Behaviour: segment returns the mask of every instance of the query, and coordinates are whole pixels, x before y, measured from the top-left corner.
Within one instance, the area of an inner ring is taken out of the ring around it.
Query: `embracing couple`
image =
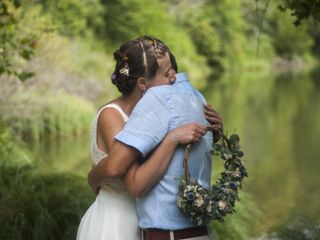
[[[165,44],[156,38],[147,36],[125,42],[114,54],[116,65],[115,70],[112,76],[112,83],[121,91],[121,96],[104,106],[98,111],[91,130],[91,150],[94,166],[87,177],[92,188],[97,194],[96,200],[90,207],[82,218],[77,235],[77,240],[178,240],[182,239],[203,240],[213,239],[207,226],[197,226],[186,216],[182,214],[178,208],[176,201],[178,194],[179,179],[183,174],[183,157],[186,144],[193,143],[189,161],[190,175],[202,185],[209,188],[211,175],[211,146],[218,130],[222,129],[222,121],[220,115],[207,104],[204,98],[189,82],[185,73],[177,73],[177,64],[173,55]],[[212,127],[208,132],[208,125]]]

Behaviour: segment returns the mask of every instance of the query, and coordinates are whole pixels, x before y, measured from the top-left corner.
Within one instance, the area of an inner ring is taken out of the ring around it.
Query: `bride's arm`
[[[110,153],[113,146],[114,146],[115,140],[115,135],[120,132],[123,128],[124,126],[124,122],[122,117],[118,111],[116,109],[112,108],[105,108],[100,114],[98,119],[97,126],[97,144],[99,148],[100,149],[104,152],[106,153]]]
[[[177,147],[180,144],[186,144],[194,142],[198,142],[202,136],[206,133],[206,126],[195,123],[190,123],[177,128],[168,133],[165,137],[161,143],[150,157],[141,165],[136,162],[131,166],[123,177],[123,181],[130,193],[136,197],[140,197],[146,194],[162,177],[165,173],[169,165]]]
[[[115,135],[121,131],[124,126],[124,122],[122,117],[116,109],[110,108],[105,108],[100,114],[97,124],[97,137],[96,141],[99,149],[108,154],[106,158],[100,161],[97,165],[93,165],[92,169],[89,171],[88,178],[88,182],[94,192],[97,194],[101,186],[111,181],[116,178],[121,177],[134,162],[139,153],[131,148],[124,148],[123,144],[115,140]],[[125,164],[115,164],[119,162],[119,156]],[[113,154],[114,150],[117,154]],[[130,161],[130,156],[132,158]]]

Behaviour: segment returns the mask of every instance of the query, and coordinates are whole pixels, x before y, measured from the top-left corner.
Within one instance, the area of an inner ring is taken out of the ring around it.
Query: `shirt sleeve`
[[[164,97],[159,96],[152,92],[147,92],[143,97],[138,103],[134,109],[131,115],[129,120],[122,131],[115,136],[117,140],[125,144],[135,148],[145,156],[159,144],[168,132],[169,126],[170,116],[170,112],[165,101]]]
[[[194,88],[196,95],[198,95],[203,104],[203,105],[207,105],[207,102],[205,98],[202,94],[202,93],[195,89]]]

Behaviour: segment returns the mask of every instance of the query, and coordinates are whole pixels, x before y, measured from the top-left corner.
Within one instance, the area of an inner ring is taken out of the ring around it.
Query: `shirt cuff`
[[[127,133],[121,132],[115,136],[115,139],[121,142],[138,150],[143,156],[144,157],[157,145],[156,141],[150,139],[144,139],[140,137],[135,136]]]

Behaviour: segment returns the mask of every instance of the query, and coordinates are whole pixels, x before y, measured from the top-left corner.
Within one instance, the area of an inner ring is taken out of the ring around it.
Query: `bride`
[[[206,126],[194,123],[190,123],[177,128],[168,133],[156,149],[144,164],[139,165],[138,161],[130,166],[120,179],[115,173],[113,178],[108,179],[108,183],[97,189],[92,186],[97,195],[96,199],[84,215],[78,229],[77,240],[140,240],[135,204],[135,197],[143,196],[159,181],[164,174],[178,145],[198,142],[206,131]],[[114,136],[121,131],[127,121],[135,105],[140,99],[148,88],[159,85],[174,83],[176,70],[174,58],[167,47],[159,40],[151,37],[142,37],[125,43],[113,54],[116,62],[115,70],[112,76],[112,82],[121,93],[120,97],[103,106],[97,113],[91,129],[91,152],[93,163],[96,164],[108,155],[106,154],[111,151],[114,143]],[[221,121],[216,113],[210,106],[206,106],[205,111],[206,117],[209,122],[214,123]],[[110,176],[112,176],[112,169],[110,169]]]

